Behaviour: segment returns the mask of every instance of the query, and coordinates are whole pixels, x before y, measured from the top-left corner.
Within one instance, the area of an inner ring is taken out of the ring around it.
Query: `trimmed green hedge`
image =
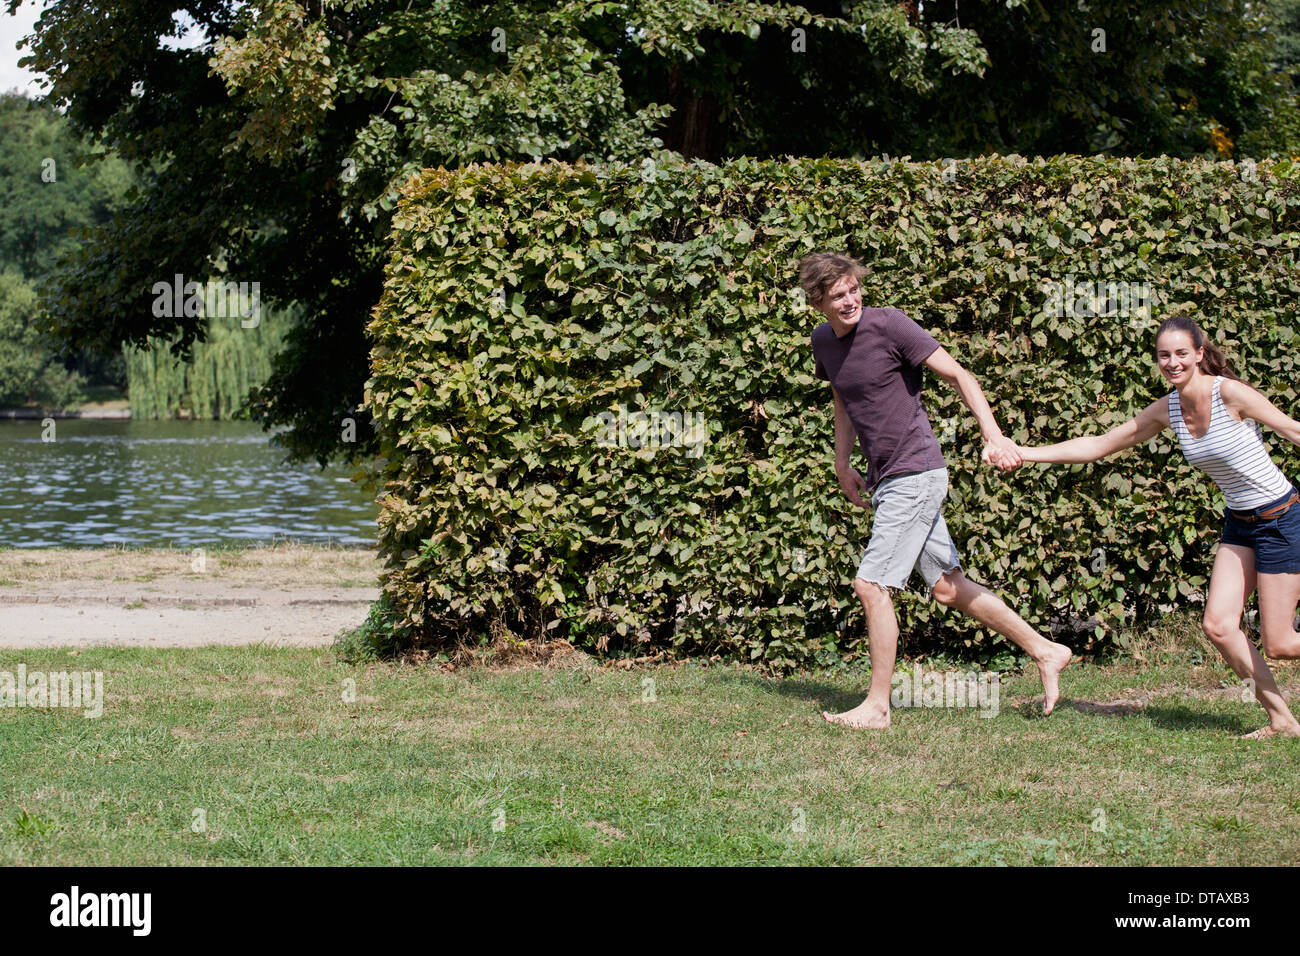
[[[870,265],[864,301],[904,309],[978,377],[1006,434],[1039,443],[1107,430],[1165,391],[1152,360],[1154,326],[1175,308],[1197,317],[1246,377],[1288,411],[1296,399],[1293,339],[1300,190],[1291,164],[994,157],[953,164],[824,160],[623,166],[510,165],[427,171],[412,181],[397,215],[385,289],[369,329],[374,348],[367,396],[384,448],[380,546],[388,562],[383,590],[407,636],[426,645],[493,634],[561,638],[602,650],[674,650],[761,659],[780,669],[866,650],[863,620],[850,584],[869,534],[870,517],[847,503],[834,477],[831,389],[813,376],[809,332],[822,319],[797,292],[796,260],[811,250],[846,250]],[[1070,641],[1083,652],[1104,645],[1106,628],[1197,599],[1206,581],[1223,499],[1184,463],[1168,431],[1146,446],[1094,466],[1028,466],[1010,477],[979,466],[980,433],[953,389],[927,375],[925,401],[949,464],[951,492],[946,514],[969,576],[996,588],[1037,628],[1098,617]],[[898,602],[907,649],[989,650],[990,633],[923,597]],[[1151,314],[1092,315],[1077,286],[1098,281],[1153,293]],[[618,446],[620,405],[625,427],[654,412],[654,430]],[[1271,436],[1275,457],[1295,476],[1295,459]]]

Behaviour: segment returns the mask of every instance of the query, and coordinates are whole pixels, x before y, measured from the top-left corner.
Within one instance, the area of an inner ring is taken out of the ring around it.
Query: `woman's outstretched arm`
[[[1099,460],[1119,451],[1148,440],[1169,426],[1167,398],[1162,397],[1151,403],[1132,419],[1102,435],[1082,437],[1050,445],[1035,447],[1019,447],[1024,460],[1048,463],[1086,463]]]

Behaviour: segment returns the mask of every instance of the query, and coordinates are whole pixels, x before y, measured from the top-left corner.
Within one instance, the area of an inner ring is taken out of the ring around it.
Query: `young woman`
[[[1133,419],[1103,435],[1084,437],[1042,447],[1019,449],[1025,462],[1090,463],[1152,438],[1165,428],[1173,428],[1187,462],[1205,471],[1224,492],[1226,505],[1222,538],[1216,554],[1202,626],[1205,633],[1239,677],[1252,680],[1256,697],[1269,716],[1269,725],[1245,737],[1300,736],[1300,726],[1281,695],[1269,667],[1239,626],[1247,598],[1258,587],[1261,637],[1264,653],[1275,659],[1300,658],[1300,637],[1293,625],[1300,588],[1300,493],[1271,460],[1260,435],[1261,423],[1300,447],[1300,425],[1228,369],[1223,356],[1191,319],[1177,315],[1164,321],[1157,331],[1155,352],[1160,372],[1175,390],[1147,406]]]

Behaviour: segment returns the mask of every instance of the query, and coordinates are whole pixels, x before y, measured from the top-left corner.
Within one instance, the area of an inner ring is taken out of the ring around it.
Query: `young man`
[[[1008,469],[1022,463],[1017,446],[1002,435],[978,383],[924,329],[896,308],[863,308],[859,281],[864,269],[854,259],[820,252],[800,261],[800,282],[809,303],[828,319],[811,334],[817,376],[830,382],[834,398],[835,468],[842,490],[853,504],[867,509],[861,494],[870,493],[875,511],[869,543],[853,583],[866,612],[872,673],[868,696],[859,706],[839,715],[822,714],[827,720],[856,729],[888,728],[890,721],[890,696],[899,629],[890,591],[903,588],[913,569],[920,570],[936,601],[968,614],[1025,650],[1037,664],[1044,688],[1044,713],[1051,713],[1059,696],[1058,677],[1073,658],[1069,648],[1040,636],[996,595],[964,577],[941,510],[947,495],[947,474],[943,457],[920,398],[923,365],[953,386],[978,421],[985,443],[982,461]],[[868,462],[866,480],[849,463],[855,435]]]

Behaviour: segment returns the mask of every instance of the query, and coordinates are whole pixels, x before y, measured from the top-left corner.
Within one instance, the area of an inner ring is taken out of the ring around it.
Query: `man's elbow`
[[[941,372],[941,377],[960,394],[965,395],[972,394],[974,390],[978,388],[978,384],[974,377],[964,369],[959,366],[945,374]]]

